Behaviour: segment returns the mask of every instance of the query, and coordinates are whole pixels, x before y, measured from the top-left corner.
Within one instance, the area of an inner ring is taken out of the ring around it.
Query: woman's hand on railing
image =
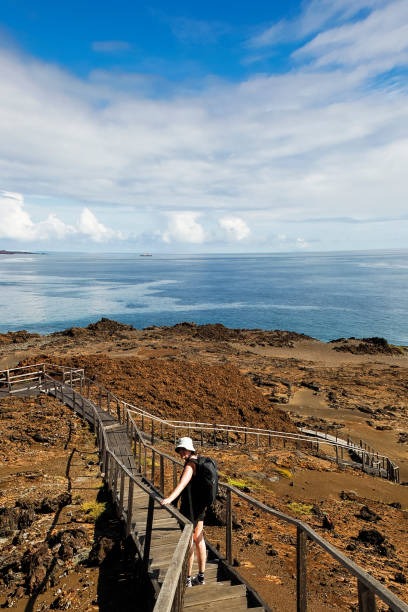
[[[163,498],[160,502],[161,506],[166,506],[172,503],[173,499],[172,497],[166,497],[168,498]]]

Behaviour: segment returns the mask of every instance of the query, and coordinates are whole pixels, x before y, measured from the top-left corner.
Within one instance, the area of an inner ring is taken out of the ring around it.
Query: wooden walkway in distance
[[[224,612],[240,612],[249,609],[246,584],[232,584],[230,580],[224,579],[220,570],[218,559],[208,560],[205,575],[206,584],[187,588],[184,597],[184,612],[214,612],[220,609]],[[82,417],[93,423],[93,409],[96,409],[103,423],[109,448],[122,462],[128,470],[136,475],[139,471],[133,455],[126,426],[119,423],[112,415],[93,404],[93,408],[90,407],[90,401],[86,399],[78,403],[78,393],[75,402],[73,390],[65,384],[63,396],[56,386],[47,388],[49,393],[73,409]],[[166,509],[155,503],[149,562],[149,575],[156,585],[160,588],[170,564],[181,533],[178,521],[169,514]],[[149,495],[135,486],[133,494],[133,505],[131,533],[138,541],[141,549],[144,545],[146,524],[149,501]],[[123,503],[126,509],[128,505],[127,493],[129,477],[126,477],[124,489],[125,493]],[[264,607],[251,607],[252,612],[264,612]],[[193,568],[193,576],[199,571],[196,563]],[[121,486],[117,482],[115,487]]]

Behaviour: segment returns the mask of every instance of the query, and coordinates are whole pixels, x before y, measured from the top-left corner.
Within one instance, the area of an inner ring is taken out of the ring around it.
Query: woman
[[[183,437],[177,443],[175,450],[185,462],[184,468],[179,483],[167,498],[164,498],[161,502],[162,506],[170,504],[181,495],[181,499],[180,512],[193,522],[194,529],[190,552],[188,568],[188,573],[186,586],[201,585],[205,584],[205,577],[206,549],[203,528],[203,524],[206,506],[206,503],[201,499],[199,482],[197,477],[198,461],[198,456],[194,447],[191,437]],[[191,575],[194,558],[194,543],[197,551],[198,573],[193,579]],[[191,498],[189,493],[191,490]]]

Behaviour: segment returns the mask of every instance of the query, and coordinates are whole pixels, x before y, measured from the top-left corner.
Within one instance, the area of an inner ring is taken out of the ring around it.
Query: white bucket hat
[[[195,450],[192,439],[189,437],[183,437],[178,440],[178,441],[175,448],[176,453],[181,448],[194,452]]]

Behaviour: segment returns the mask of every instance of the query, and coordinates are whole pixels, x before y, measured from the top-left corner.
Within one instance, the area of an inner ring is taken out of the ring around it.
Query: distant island
[[[0,250],[0,255],[7,255],[24,254],[35,254],[37,253],[28,252],[16,251]]]

